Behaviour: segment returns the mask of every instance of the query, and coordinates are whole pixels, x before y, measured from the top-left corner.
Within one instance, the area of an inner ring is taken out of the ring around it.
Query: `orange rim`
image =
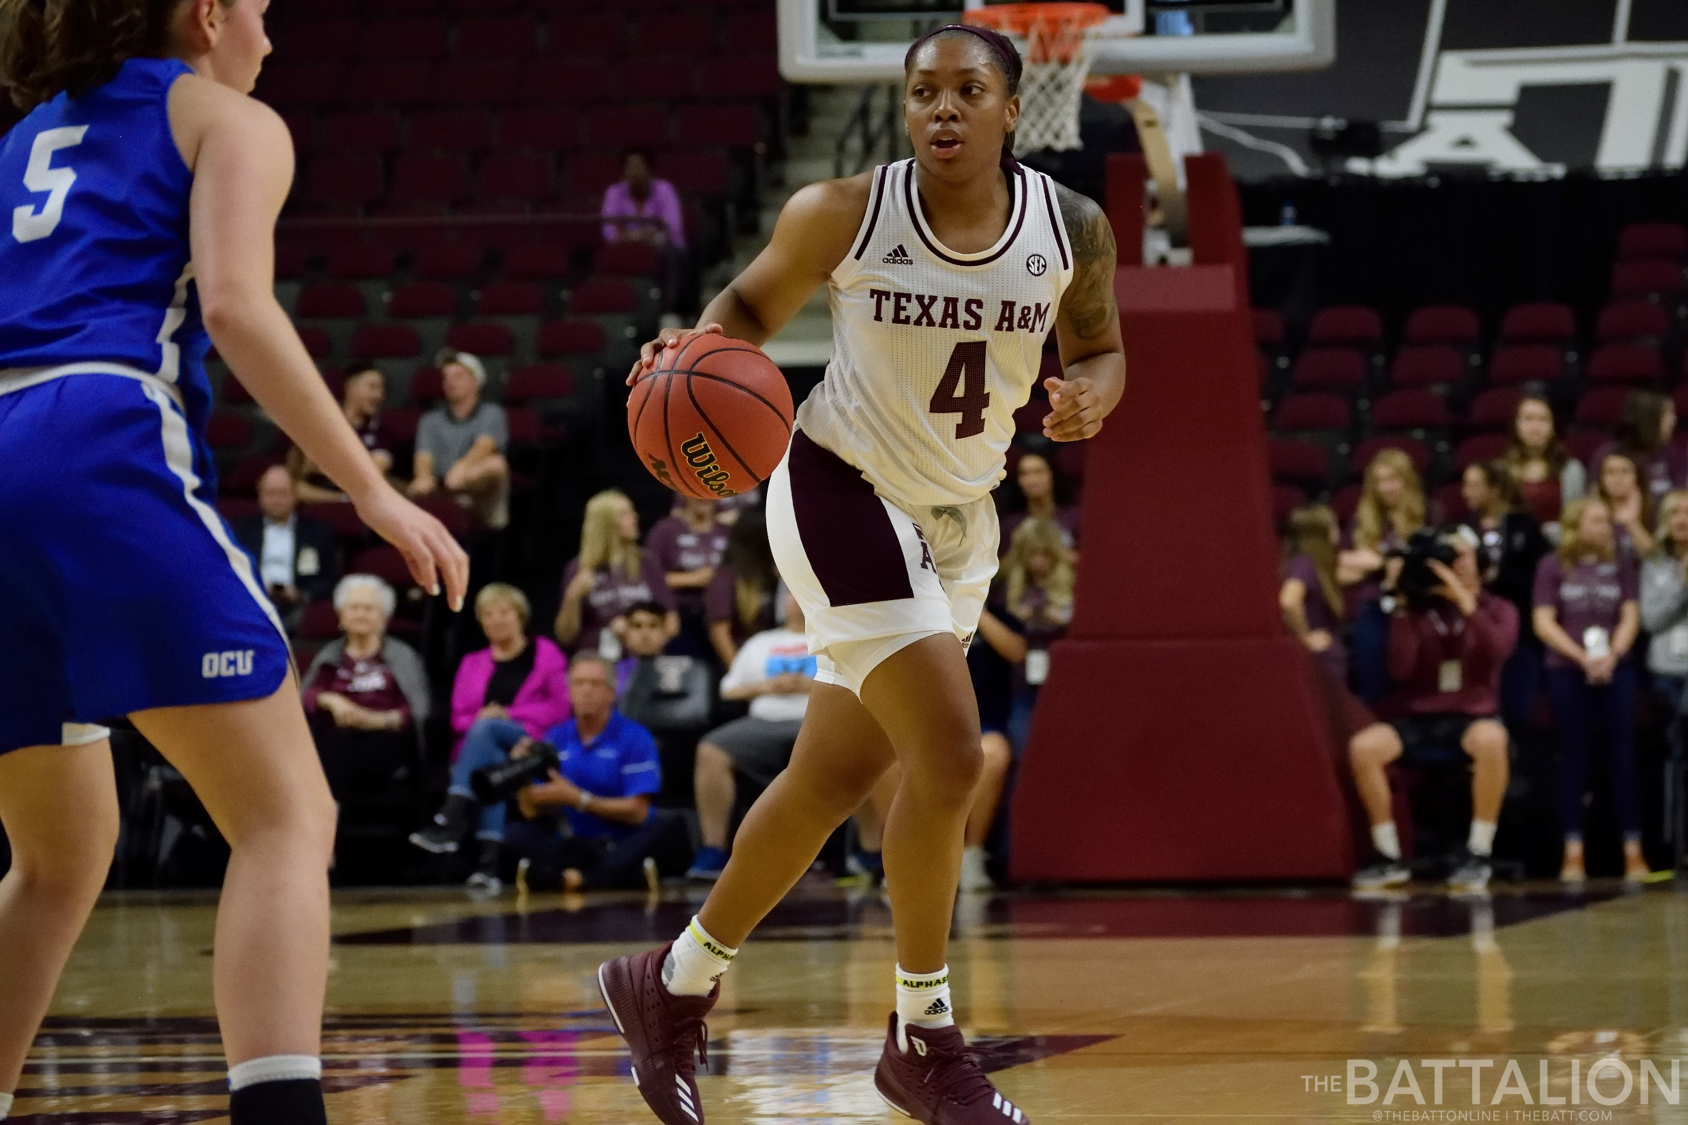
[[[1080,2],[1003,3],[965,11],[962,18],[965,23],[990,27],[1002,32],[1028,38],[1034,27],[1040,32],[1037,42],[1029,44],[1026,61],[1031,63],[1070,62],[1083,31],[1106,20],[1111,13],[1104,4]]]

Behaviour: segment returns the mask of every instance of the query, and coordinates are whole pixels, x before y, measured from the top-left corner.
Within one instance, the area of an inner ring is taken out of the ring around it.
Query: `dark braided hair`
[[[74,98],[113,79],[126,58],[161,55],[166,50],[170,20],[181,0],[0,0],[0,28],[5,28],[0,48],[0,82],[18,108],[26,111],[64,91]],[[226,6],[235,0],[221,0]]]
[[[1016,97],[1023,72],[1023,62],[1014,44],[1005,36],[991,28],[966,24],[948,24],[932,30],[914,41],[905,55],[905,83],[918,53],[927,44],[941,37],[953,37],[957,35],[970,35],[983,42],[990,50],[992,64],[1003,78],[1007,97]],[[1018,164],[1012,154],[1014,135],[1011,131],[1005,136],[1002,152],[1002,164],[1010,169]]]

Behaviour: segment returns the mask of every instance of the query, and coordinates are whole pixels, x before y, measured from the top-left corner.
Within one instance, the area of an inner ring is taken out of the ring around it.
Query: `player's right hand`
[[[361,520],[381,537],[400,551],[417,583],[431,594],[440,594],[442,578],[449,605],[454,613],[461,610],[466,595],[469,565],[466,552],[440,521],[401,495],[390,486],[385,484],[353,502]]]
[[[710,323],[700,328],[684,329],[667,328],[660,331],[657,338],[642,345],[639,359],[634,364],[626,381],[626,385],[631,386],[652,369],[662,351],[678,347],[681,342],[690,337],[703,334],[720,334],[724,331],[719,323]]]

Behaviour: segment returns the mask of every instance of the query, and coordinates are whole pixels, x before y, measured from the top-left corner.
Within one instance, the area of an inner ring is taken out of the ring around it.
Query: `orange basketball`
[[[698,498],[721,499],[749,491],[768,478],[787,449],[793,423],[793,402],[785,377],[778,367],[755,345],[717,334],[688,336],[679,346],[661,351],[655,368],[635,382],[628,401],[629,433],[640,460],[655,477],[671,489]]]

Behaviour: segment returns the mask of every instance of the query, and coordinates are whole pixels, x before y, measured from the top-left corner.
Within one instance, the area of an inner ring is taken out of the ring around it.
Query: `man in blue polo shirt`
[[[684,821],[676,812],[652,808],[652,798],[662,787],[657,746],[648,730],[615,710],[615,672],[611,663],[594,653],[581,653],[571,661],[568,677],[573,717],[548,731],[545,738],[558,750],[560,762],[549,781],[526,788],[516,798],[523,820],[506,827],[505,848],[519,860],[528,860],[528,885],[535,889],[586,890],[652,884],[660,872],[683,873],[690,861],[690,845]],[[511,756],[524,755],[528,746],[518,744]]]

